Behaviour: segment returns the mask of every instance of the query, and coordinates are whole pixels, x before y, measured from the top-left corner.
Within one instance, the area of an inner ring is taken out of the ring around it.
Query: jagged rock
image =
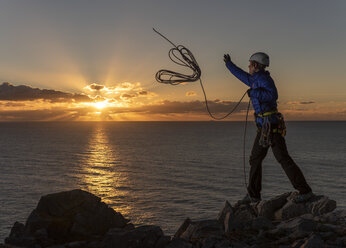
[[[192,242],[203,239],[209,237],[222,237],[224,233],[223,230],[222,225],[216,220],[201,220],[203,221],[199,221],[191,222],[190,224],[185,231],[180,237],[191,242]]]
[[[164,248],[170,243],[171,239],[171,237],[169,236],[161,236],[158,240],[155,246],[155,248]]]
[[[191,223],[192,222],[190,218],[186,218],[179,228],[178,229],[175,234],[174,237],[177,238],[181,237],[181,236],[186,230]]]
[[[290,242],[291,239],[289,237],[285,236],[283,237],[282,237],[278,240],[274,241],[272,244],[276,245],[274,246],[279,246],[288,245],[292,242]]]
[[[22,247],[30,247],[34,246],[36,242],[35,237],[34,237],[29,234],[25,232],[25,228],[24,225],[18,222],[15,222],[14,226],[11,229],[11,231],[9,237],[5,238],[5,244],[8,245],[8,244],[17,246]]]
[[[301,247],[302,248],[323,248],[324,246],[324,242],[319,235],[315,234],[312,234],[305,242]]]
[[[26,226],[30,233],[42,227],[46,227],[49,235],[58,239],[66,235],[81,238],[92,235],[104,234],[110,227],[124,227],[127,222],[120,213],[115,212],[112,208],[110,208],[97,197],[85,191],[79,190],[73,190],[65,192],[43,196],[39,202],[37,207],[29,217]]]
[[[277,210],[281,208],[287,203],[287,199],[291,194],[291,192],[288,192],[273,198],[269,200],[264,200],[260,202],[257,206],[257,208],[258,216],[262,216],[267,218],[268,219],[272,219],[274,218],[274,214]]]
[[[334,232],[321,232],[319,233],[322,239],[324,240],[331,239],[335,239],[337,236],[338,235]]]
[[[27,219],[23,235],[19,237],[13,235],[6,239],[5,243],[12,244],[26,244],[37,243],[44,247],[51,246],[55,244],[60,244],[76,240],[80,240],[87,239],[94,235],[104,235],[110,227],[125,227],[128,221],[119,213],[108,207],[105,203],[101,202],[100,198],[92,194],[82,190],[73,190],[42,196],[37,206]],[[18,224],[14,227],[14,233],[18,233]]]
[[[299,216],[300,216],[309,212],[308,211],[304,204],[297,204],[293,202],[289,201],[291,202],[287,202],[282,208],[275,212],[274,217],[277,220],[285,220]]]
[[[262,230],[260,229],[266,230],[274,228],[274,226],[271,221],[264,217],[258,217],[254,219],[253,218],[252,224],[252,228],[258,230]]]
[[[228,248],[232,247],[229,241],[227,240],[222,240],[215,244],[214,248]],[[202,248],[204,248],[203,246]]]
[[[25,225],[19,222],[15,222],[11,230],[9,237],[5,238],[5,243],[19,246],[31,246],[35,244],[35,238],[26,233],[25,232]]]
[[[251,227],[251,223],[254,218],[256,218],[256,214],[252,206],[248,205],[241,205],[237,208],[235,208],[233,212],[228,212],[226,215],[224,223],[224,228],[225,232],[229,232],[235,229],[242,229],[246,227]]]
[[[331,212],[332,211],[336,208],[336,201],[332,200],[325,196],[316,197],[317,200],[310,202],[307,203],[312,205],[308,207],[311,208],[311,213],[314,215],[320,215]]]
[[[87,244],[87,242],[83,241],[72,241],[74,242],[70,242],[66,244],[65,243],[65,247],[70,248],[85,248]]]
[[[336,203],[334,200],[330,200],[328,197],[324,196],[315,196],[311,199],[305,203],[294,203],[293,200],[297,193],[295,192],[288,197],[288,202],[280,209],[275,212],[274,216],[276,220],[285,220],[306,214],[310,213],[314,215],[319,215],[327,213],[333,211],[336,207]]]
[[[285,230],[287,232],[302,231],[307,232],[311,232],[317,227],[317,223],[311,220],[306,219],[299,217],[286,221],[283,222],[278,225],[277,228]]]
[[[336,239],[328,240],[324,243],[326,243],[326,247],[339,248],[345,248],[346,246],[346,236],[342,237]]]
[[[305,242],[305,240],[301,239],[295,241],[294,242],[291,246],[291,248],[300,248]]]
[[[250,246],[244,242],[238,241],[234,241],[233,243],[232,241],[232,246],[230,247],[235,248],[249,248]]]
[[[231,213],[231,215],[234,211],[234,210],[230,203],[226,200],[224,203],[224,204],[222,208],[217,217],[217,220],[221,223],[223,224],[225,221],[225,220],[227,213]]]
[[[338,231],[339,227],[335,225],[331,224],[320,224],[317,226],[317,230],[321,232],[332,232],[336,233]]]
[[[294,230],[293,232],[289,233],[289,236],[288,237],[292,240],[302,239],[310,235],[313,232],[297,229],[299,230]]]
[[[159,240],[163,235],[163,232],[160,227],[151,225],[147,225],[145,226],[141,226],[136,228],[132,230],[126,231],[118,230],[114,229],[107,233],[103,242],[104,242],[106,248],[111,248],[115,247],[120,248],[129,248],[127,247],[136,248],[153,248]]]
[[[85,248],[102,248],[104,247],[104,243],[100,241],[94,240],[96,241],[91,241],[90,244],[89,242]]]
[[[166,248],[192,248],[195,247],[186,240],[181,238],[180,238],[174,238],[171,243],[168,244]]]
[[[25,229],[25,225],[19,222],[15,222],[12,228],[11,227],[11,231],[9,237],[12,238],[18,238],[24,235]]]
[[[6,248],[14,248],[13,243],[19,247],[42,248],[114,248],[215,248],[242,247],[279,247],[284,248],[321,247],[346,247],[346,210],[333,211],[337,204],[325,196],[315,196],[305,203],[295,204],[292,200],[297,193],[285,193],[271,199],[254,204],[237,204],[233,207],[227,200],[215,220],[192,221],[187,217],[175,234],[173,239],[164,235],[160,227],[156,226],[144,226],[136,227],[106,205],[97,197],[85,191],[75,190],[42,197],[37,207],[30,215],[25,226],[17,222],[13,227],[5,245],[0,246]]]
[[[202,248],[228,248],[230,246],[230,242],[228,240],[216,237],[208,237],[202,241]]]
[[[328,213],[325,214],[321,216],[323,218],[318,220],[324,220],[324,222],[328,222],[337,224],[341,224],[346,226],[346,210],[338,210]]]

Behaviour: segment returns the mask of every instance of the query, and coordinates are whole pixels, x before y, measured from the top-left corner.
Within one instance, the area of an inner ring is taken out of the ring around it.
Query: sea
[[[211,122],[31,122],[0,122],[0,243],[8,236],[15,221],[24,223],[43,195],[74,189],[83,189],[98,196],[111,207],[136,225],[148,224],[159,225],[166,235],[173,235],[187,217],[193,220],[215,219],[223,204],[227,200],[232,204],[246,195],[245,180],[249,172],[248,159],[256,132],[256,127],[252,122],[248,123],[245,141],[245,174],[243,160],[243,142],[245,122]],[[346,122],[325,122],[287,122],[287,132],[286,141],[289,153],[301,169],[315,194],[327,196],[336,201],[338,209],[346,209]],[[280,165],[270,150],[263,163],[262,199],[269,199],[277,195],[294,190]]]

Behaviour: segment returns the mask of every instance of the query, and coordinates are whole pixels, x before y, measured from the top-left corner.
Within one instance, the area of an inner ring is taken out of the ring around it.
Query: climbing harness
[[[259,141],[259,145],[263,146],[261,147],[266,147],[271,146],[271,124],[269,118],[269,116],[265,116],[267,117],[263,117],[263,119],[262,126],[260,130],[261,130],[261,135]]]
[[[224,116],[220,117],[215,117],[211,112],[208,105],[208,102],[201,78],[201,70],[196,60],[191,51],[182,45],[176,45],[171,41],[159,32],[153,28],[154,32],[155,32],[167,41],[173,46],[168,53],[169,58],[175,63],[182,66],[190,68],[192,70],[192,74],[188,75],[173,71],[164,69],[158,71],[155,76],[157,82],[166,84],[177,85],[184,83],[190,82],[194,82],[199,80],[204,96],[206,108],[208,113],[210,117],[216,120],[220,120],[224,119],[234,112],[241,102],[247,93],[246,91],[238,102],[231,111]],[[243,159],[244,175],[246,190],[247,191],[248,186],[247,186],[245,158],[245,141],[247,126],[248,115],[250,106],[250,99],[249,101],[246,116],[245,126],[244,130],[243,149]],[[253,201],[250,196],[251,202]]]
[[[275,110],[270,111],[262,113],[256,114],[255,113],[255,117],[263,117],[270,116],[270,115],[278,113],[278,110],[275,109]]]
[[[263,113],[259,114],[255,114],[256,119],[257,118],[262,118],[262,127],[257,130],[262,133],[261,134],[259,141],[259,145],[263,147],[267,147],[272,145],[271,140],[271,135],[275,133],[281,134],[284,137],[286,134],[286,128],[283,115],[276,110],[272,110],[274,111],[270,111]],[[278,124],[271,124],[270,118],[271,119],[273,114],[274,115],[275,115],[278,120]]]
[[[282,137],[286,136],[287,131],[283,115],[280,112],[279,114],[278,112],[277,117],[279,121],[277,128],[275,128],[273,129],[273,133],[278,133],[282,135]]]

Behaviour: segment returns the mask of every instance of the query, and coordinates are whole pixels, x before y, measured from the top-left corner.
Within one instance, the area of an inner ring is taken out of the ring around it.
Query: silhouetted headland
[[[296,193],[288,192],[268,200],[264,200],[258,203],[248,204],[235,203],[233,206],[226,200],[216,219],[202,220],[192,220],[187,218],[177,230],[174,236],[167,236],[158,225],[146,225],[136,226],[106,204],[98,197],[86,191],[76,189],[42,196],[36,208],[32,211],[25,224],[15,222],[8,237],[0,247],[65,248],[183,248],[202,248],[253,247],[346,247],[346,210],[335,210],[336,202],[323,195],[315,196],[307,202],[297,204],[292,201]]]

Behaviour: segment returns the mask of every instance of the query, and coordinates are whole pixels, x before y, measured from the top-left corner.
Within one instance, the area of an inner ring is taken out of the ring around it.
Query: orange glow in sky
[[[184,68],[174,65],[166,54],[172,46],[151,30],[154,26],[176,44],[181,44],[190,49],[201,67],[203,83],[211,105],[210,110],[218,117],[229,111],[248,88],[226,70],[222,55],[230,52],[232,61],[242,69],[247,70],[249,55],[260,50],[269,54],[271,62],[269,69],[279,93],[278,107],[287,120],[346,120],[345,47],[346,34],[344,30],[346,1],[271,1],[267,2],[223,0],[207,4],[194,0],[185,5],[182,13],[179,3],[163,1],[155,4],[147,1],[130,1],[120,4],[116,1],[78,1],[34,1],[26,2],[10,1],[0,2],[0,28],[1,32],[0,53],[0,121],[73,121],[77,120],[184,121],[211,121],[205,109],[204,98],[198,82],[173,86],[160,84],[155,81],[155,73],[162,68],[184,73]],[[244,99],[238,110],[226,120],[243,120],[248,99]],[[262,25],[254,27],[254,20],[260,20]],[[168,10],[177,14],[161,16]]]

